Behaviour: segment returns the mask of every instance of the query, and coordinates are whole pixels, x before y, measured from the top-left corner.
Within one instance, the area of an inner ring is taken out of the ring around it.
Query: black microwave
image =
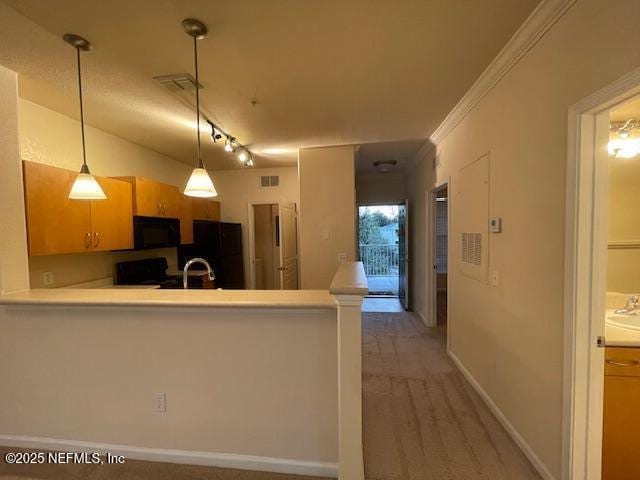
[[[134,238],[134,249],[144,249],[170,247],[176,247],[180,245],[180,223],[179,219],[174,219],[153,217],[133,216]]]

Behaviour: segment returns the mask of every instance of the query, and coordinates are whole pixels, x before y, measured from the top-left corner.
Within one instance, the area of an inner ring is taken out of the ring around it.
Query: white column
[[[18,97],[17,74],[10,70],[0,67],[0,133],[0,206],[0,223],[2,230],[0,237],[0,293],[29,289],[29,278],[23,190],[22,169],[19,146],[18,127]]]
[[[338,422],[339,480],[364,480],[363,444],[362,437],[362,366],[361,325],[361,306],[368,289],[364,268],[361,262],[345,262],[340,264],[331,285],[330,292],[336,298],[337,308],[338,387],[339,403]]]
[[[363,297],[352,295],[335,295],[338,306],[337,320],[338,324],[338,370],[339,412],[339,480],[364,480],[363,448],[362,437],[362,406],[361,331],[361,308]]]

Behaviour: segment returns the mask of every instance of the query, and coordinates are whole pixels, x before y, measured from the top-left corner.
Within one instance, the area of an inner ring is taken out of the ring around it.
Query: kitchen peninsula
[[[0,296],[1,351],[0,378],[13,395],[0,398],[1,444],[24,448],[107,451],[131,458],[356,479],[362,479],[360,305],[368,287],[361,263],[342,263],[329,291],[312,290],[284,291],[77,289],[40,289],[17,292]]]

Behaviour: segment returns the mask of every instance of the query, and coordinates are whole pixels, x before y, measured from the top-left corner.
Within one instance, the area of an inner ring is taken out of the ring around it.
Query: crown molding
[[[564,14],[577,0],[543,0],[530,15],[462,98],[449,113],[429,139],[437,145],[461,122],[468,113],[538,41]]]

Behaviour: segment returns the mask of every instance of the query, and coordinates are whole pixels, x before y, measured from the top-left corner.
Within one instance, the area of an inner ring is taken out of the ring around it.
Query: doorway
[[[253,203],[249,205],[249,224],[250,276],[251,289],[264,290],[291,290],[298,289],[298,246],[297,215],[295,203],[290,202],[279,203]]]
[[[640,242],[640,238],[633,238],[636,224],[625,215],[615,218],[619,213],[610,210],[619,201],[634,195],[637,187],[628,169],[634,167],[633,163],[640,162],[640,155],[624,158],[629,152],[610,149],[612,140],[633,138],[632,132],[618,132],[628,118],[622,123],[611,115],[640,94],[640,68],[570,107],[569,111],[567,187],[567,216],[565,258],[565,350],[564,433],[563,478],[618,479],[611,467],[624,456],[629,463],[624,466],[625,478],[636,478],[640,468],[636,461],[638,447],[626,442],[637,435],[608,434],[606,429],[633,427],[638,415],[626,415],[621,421],[611,423],[607,413],[620,417],[627,407],[620,402],[628,401],[637,404],[633,392],[640,392],[640,386],[636,383],[636,390],[620,395],[619,383],[631,384],[633,376],[610,376],[615,369],[639,361],[625,357],[632,354],[633,348],[618,348],[619,336],[612,313],[615,309],[625,309],[624,300],[637,289],[635,284],[628,286],[625,274],[637,264],[633,261],[619,261],[621,256],[633,255]],[[618,174],[623,183],[631,180],[630,189],[624,195],[611,191],[613,178]],[[610,290],[614,289],[628,290],[618,297]],[[612,271],[618,266],[626,268],[617,275]],[[640,272],[636,269],[633,277],[637,279]],[[622,353],[624,358],[609,358]],[[606,405],[615,396],[615,404]],[[631,212],[637,203],[632,200]],[[608,441],[622,440],[614,445]],[[628,328],[624,335],[633,334]],[[636,328],[640,334],[640,320]]]
[[[359,205],[358,210],[358,259],[363,263],[369,287],[369,296],[376,297],[398,298],[406,308],[407,293],[407,254],[406,243],[407,221],[405,204],[388,204],[384,205]]]
[[[446,327],[447,322],[448,272],[448,210],[449,212],[448,203],[449,199],[448,190],[448,185],[444,184],[433,191],[431,197],[432,224],[431,228],[432,236],[432,241],[433,275],[431,284],[434,291],[432,293],[434,301],[434,311],[435,325],[438,326]]]

